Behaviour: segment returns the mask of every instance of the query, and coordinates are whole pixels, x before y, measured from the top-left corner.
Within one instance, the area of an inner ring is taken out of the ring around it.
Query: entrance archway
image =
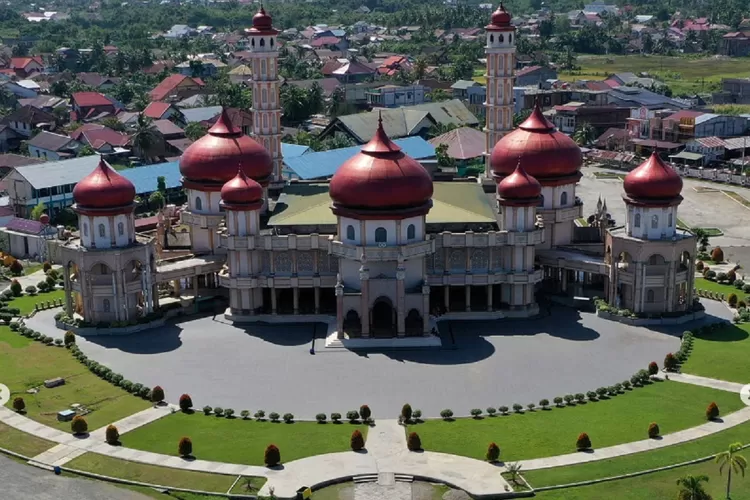
[[[359,315],[356,311],[352,309],[347,312],[345,316],[344,321],[343,328],[345,333],[352,337],[359,337],[361,334],[361,321]]]
[[[407,336],[421,336],[423,332],[423,326],[424,322],[422,317],[417,309],[411,309],[405,319],[405,327]]]
[[[378,336],[389,337],[394,335],[394,318],[395,312],[391,300],[387,297],[379,297],[375,302],[372,311],[372,317],[371,328],[373,336]]]

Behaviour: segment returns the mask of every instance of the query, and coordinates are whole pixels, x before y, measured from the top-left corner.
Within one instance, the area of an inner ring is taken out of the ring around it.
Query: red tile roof
[[[70,133],[70,137],[81,142],[87,142],[94,147],[94,143],[101,140],[101,143],[108,143],[114,146],[125,146],[129,141],[129,135],[115,131],[101,124],[88,123],[83,125],[74,131]]]
[[[316,47],[321,47],[327,45],[334,45],[338,44],[341,40],[339,38],[331,36],[326,37],[321,37],[314,40],[310,43],[311,46]]]
[[[621,86],[621,85],[617,80],[613,79],[606,79],[608,80],[604,80],[604,83],[608,85],[611,88],[616,88]]]
[[[171,104],[163,102],[152,102],[144,109],[143,114],[148,117],[155,119],[161,119],[167,111],[171,106]]]
[[[149,93],[153,101],[158,101],[162,100],[170,95],[178,85],[182,83],[185,79],[189,79],[201,87],[205,85],[201,79],[197,78],[193,78],[179,74],[173,74],[166,78]]]
[[[10,64],[10,68],[15,69],[25,69],[31,62],[35,62],[40,65],[45,66],[40,56],[34,56],[32,57],[17,57],[11,58]]]
[[[107,97],[100,93],[96,92],[77,92],[72,94],[72,99],[75,104],[80,107],[107,106],[114,106],[112,102]]]

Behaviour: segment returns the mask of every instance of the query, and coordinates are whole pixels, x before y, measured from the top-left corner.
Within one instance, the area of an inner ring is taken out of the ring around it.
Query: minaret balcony
[[[420,258],[435,252],[435,243],[433,239],[413,243],[395,246],[359,246],[347,244],[340,241],[335,240],[331,242],[331,254],[349,260],[353,260],[362,262],[385,261],[393,261]]]
[[[180,214],[180,220],[182,224],[197,226],[204,229],[217,228],[225,221],[226,214],[222,213],[218,214],[205,214],[188,211],[182,211]]]

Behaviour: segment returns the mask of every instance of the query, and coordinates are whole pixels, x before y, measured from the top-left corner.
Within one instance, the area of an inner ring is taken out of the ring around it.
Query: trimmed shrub
[[[730,283],[734,284],[737,279],[736,275],[736,271],[732,270],[728,270],[726,274],[726,278]]]
[[[730,293],[727,298],[727,302],[729,306],[735,308],[737,305],[738,301],[738,297],[736,293]]]
[[[279,448],[273,444],[269,444],[266,449],[264,455],[264,462],[267,467],[273,467],[278,465],[281,461],[281,457]]]
[[[583,403],[585,400],[585,395],[582,393],[577,393],[575,396],[576,400],[580,403]]]
[[[719,272],[716,276],[716,280],[719,282],[723,282],[727,281],[727,274],[723,272]]]
[[[71,422],[71,430],[74,435],[78,435],[87,433],[88,429],[88,424],[84,417],[80,416],[81,415],[76,415]]]
[[[235,413],[234,409],[229,408],[224,411],[224,414],[226,418],[230,419],[234,418],[234,413]]]
[[[440,412],[440,416],[445,420],[451,419],[453,417],[453,413],[452,410],[449,409],[445,409]]]
[[[24,270],[22,263],[17,259],[15,259],[11,264],[9,267],[11,272],[14,276],[20,276],[23,272],[23,268]]]
[[[510,409],[506,406],[500,406],[499,405],[498,410],[502,415],[507,415],[509,410]]]
[[[592,401],[595,401],[597,398],[597,393],[593,391],[588,391],[586,394],[587,398]]]
[[[719,263],[724,261],[724,256],[723,251],[720,247],[716,246],[718,247],[714,247],[711,253],[711,258],[715,263]]]
[[[119,444],[119,439],[120,437],[119,432],[116,426],[110,424],[107,427],[105,433],[105,441],[111,445],[115,445]]]
[[[247,410],[242,410],[240,413],[241,418],[244,420],[246,420],[250,418],[250,412]]]
[[[401,417],[402,417],[404,421],[408,422],[411,420],[412,416],[412,407],[408,403],[403,405],[401,412]]]
[[[657,374],[659,370],[657,363],[653,361],[649,363],[648,368],[648,373],[653,376]]]
[[[678,362],[677,359],[673,353],[668,353],[665,357],[664,362],[664,366],[665,370],[670,371],[674,371],[677,367]]]
[[[64,342],[65,346],[71,346],[75,344],[76,340],[74,332],[70,331],[66,331],[64,335]]]
[[[517,413],[521,413],[523,408],[524,407],[520,404],[516,403],[512,405],[513,410]]]
[[[631,386],[631,382],[628,380],[626,380],[622,382],[621,386],[626,390],[630,388]]]
[[[740,309],[746,308],[747,306],[746,302],[742,300],[740,300],[739,302],[738,300],[737,308]]]
[[[224,413],[224,409],[221,407],[215,407],[214,410],[214,415],[217,417],[223,417]]]
[[[14,279],[11,284],[10,289],[11,293],[12,291],[12,296],[19,297],[22,293],[22,286],[18,281]]]
[[[54,342],[56,346],[63,346],[63,339],[58,339],[60,338],[56,339],[55,338]]]
[[[346,413],[346,418],[352,423],[356,422],[359,418],[360,417],[359,412],[355,410],[351,410]]]
[[[488,445],[488,448],[485,456],[486,460],[493,463],[498,461],[500,456],[500,447],[495,443],[493,442]]]
[[[620,388],[619,390],[616,386],[611,386],[607,388],[607,392],[608,396],[616,396],[619,392]]]
[[[370,409],[368,405],[361,405],[360,408],[359,413],[361,417],[364,422],[369,422],[372,414]]]
[[[265,418],[265,414],[266,415],[264,410],[259,410],[255,412],[253,416],[258,420],[262,420]]]
[[[592,445],[591,441],[588,435],[584,432],[579,435],[576,442],[576,449],[579,451],[583,451],[591,449]]]
[[[285,413],[282,417],[285,423],[292,423],[294,419],[294,415],[290,413]]]
[[[151,401],[155,403],[159,403],[163,401],[164,401],[165,397],[164,391],[161,387],[157,385],[152,390],[150,396]]]
[[[719,417],[720,413],[719,409],[716,403],[715,402],[711,402],[708,406],[706,410],[706,416],[707,420],[714,420]]]
[[[495,416],[496,412],[497,412],[496,408],[492,407],[488,407],[486,410],[486,413],[491,417]]]
[[[649,425],[648,430],[648,436],[649,438],[654,439],[660,435],[660,429],[657,423],[653,422]]]
[[[479,418],[482,414],[482,410],[477,408],[470,410],[470,415],[475,418]]]
[[[270,418],[271,422],[278,422],[280,418],[280,415],[276,412],[271,412],[269,415],[269,420]]]
[[[530,403],[526,405],[526,406],[530,412],[535,410],[536,405],[534,403]]]
[[[332,415],[330,416],[331,420],[335,423],[338,423],[341,419],[342,417],[340,413],[335,412],[330,414]]]
[[[25,403],[24,399],[21,397],[15,397],[13,401],[13,408],[16,412],[20,412],[24,411],[26,406]]]
[[[407,438],[407,447],[409,451],[420,451],[422,448],[421,440],[419,436],[416,432],[411,432]]]
[[[326,423],[327,419],[327,417],[325,413],[318,413],[315,418],[316,418],[317,422],[322,423]]]
[[[46,260],[43,264],[43,270],[45,273],[52,269],[52,268],[51,264],[47,261]]]
[[[34,285],[30,285],[26,287],[25,290],[28,295],[36,295],[38,290],[37,289]]]
[[[353,451],[359,451],[363,449],[365,445],[365,442],[362,433],[358,429],[353,431],[350,440],[350,446]]]
[[[597,388],[595,392],[599,398],[605,397],[607,395],[608,389],[605,387],[599,387],[601,388]]]
[[[703,270],[704,266],[705,266],[703,261],[698,261],[696,264],[696,270],[701,271]]]
[[[574,400],[574,399],[573,395],[565,395],[563,398],[567,405],[572,405]]]
[[[746,283],[742,288],[743,292],[748,293],[750,293],[750,283]]]
[[[549,406],[550,402],[546,399],[542,399],[539,401],[539,405],[541,408],[546,410]]]
[[[151,393],[151,389],[147,386],[143,386],[137,394],[140,397],[144,399],[149,399],[150,393]]]
[[[182,394],[179,399],[179,405],[180,409],[184,412],[186,412],[192,408],[193,404],[191,397],[187,394]]]
[[[417,409],[418,410],[414,410],[412,414],[412,418],[414,421],[418,421],[421,419],[422,415],[422,414],[421,410]]]
[[[182,457],[188,457],[192,455],[193,451],[192,440],[188,437],[182,437],[178,444],[178,454]]]
[[[553,402],[557,407],[561,407],[563,403],[563,398],[558,396],[558,397],[553,398]]]

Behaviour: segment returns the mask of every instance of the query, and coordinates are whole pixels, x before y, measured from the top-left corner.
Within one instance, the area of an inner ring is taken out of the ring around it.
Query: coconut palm
[[[726,468],[728,473],[727,478],[726,498],[729,499],[730,497],[731,482],[732,472],[739,473],[744,477],[748,463],[745,457],[739,454],[742,449],[742,443],[734,443],[729,446],[728,450],[718,454],[715,460],[719,465],[720,475]]]
[[[515,484],[518,484],[518,480],[520,475],[520,471],[523,466],[518,462],[514,462],[507,465],[507,472],[510,477],[510,481]]]
[[[159,132],[153,126],[153,120],[145,115],[140,114],[133,134],[131,137],[131,143],[133,147],[144,160],[148,163],[154,157],[156,152],[164,139]]]
[[[701,475],[695,476],[691,475],[687,475],[676,480],[677,485],[680,486],[680,491],[677,497],[681,500],[703,500],[710,498],[703,488],[702,482],[708,482],[709,478],[705,475]]]
[[[592,143],[596,138],[596,132],[594,128],[591,124],[587,122],[583,122],[578,126],[573,135],[573,138],[578,145],[586,145]]]

